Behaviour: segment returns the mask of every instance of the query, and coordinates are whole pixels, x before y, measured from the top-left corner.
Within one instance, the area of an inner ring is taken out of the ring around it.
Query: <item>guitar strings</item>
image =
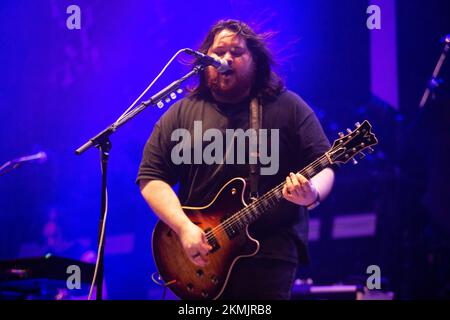
[[[214,233],[220,229],[224,231],[238,221],[255,209],[261,210],[261,206],[264,210],[264,206],[260,203],[262,201],[257,201],[240,210],[231,217],[210,230],[205,234],[208,241],[209,240],[213,240],[214,236]],[[283,182],[273,188],[259,199],[260,200],[265,198],[268,201],[275,200],[275,203],[281,199],[278,196],[284,186],[285,182]],[[317,159],[308,166],[302,170],[298,172],[303,175],[311,169],[316,170],[320,167],[325,167],[329,162],[325,155]],[[324,166],[324,159],[326,161]]]
[[[209,231],[208,231],[206,235],[208,240],[213,240],[215,231],[217,231],[221,229],[226,232],[227,227],[228,228],[248,214],[255,208],[259,210],[262,205],[257,203],[261,201],[257,201],[242,209],[236,213],[231,217],[218,225]],[[312,163],[298,173],[304,175],[308,170],[308,168],[312,168],[315,170],[321,166],[326,167],[329,163],[329,161],[325,154],[324,155],[312,162]],[[272,189],[260,198],[259,200],[266,197],[269,198],[266,200],[273,200],[273,196],[277,201],[283,199],[276,196],[278,191],[278,195],[284,185],[284,181],[277,186]],[[346,145],[354,139],[350,139],[352,140],[345,141],[340,145],[330,149],[327,153],[341,147]],[[321,164],[323,160],[325,160],[325,164]]]
[[[221,229],[226,232],[226,228],[228,228],[248,214],[254,209],[259,209],[263,205],[257,203],[261,201],[258,201],[242,209],[226,220],[207,232],[206,235],[207,240],[213,240],[215,232]],[[308,166],[299,172],[300,174],[304,175],[308,170],[308,168],[312,168],[315,170],[321,166],[326,167],[329,163],[328,159],[327,159],[324,153],[324,155],[314,161]],[[280,189],[284,186],[284,182],[283,182],[272,189],[261,198],[259,200],[266,197],[268,201],[269,200],[273,200],[274,196],[276,201],[282,199],[277,197],[277,191],[279,195]],[[339,147],[347,145],[352,140],[344,141]],[[327,160],[324,166],[322,163],[323,160]],[[336,148],[332,148],[331,151]]]
[[[237,212],[233,216],[221,223],[217,226],[208,232],[207,237],[208,239],[212,240],[211,236],[215,236],[212,234],[219,229],[226,231],[226,229],[249,213],[254,209],[259,209],[263,206],[258,202],[253,203]],[[276,202],[282,198],[278,198],[277,193],[279,193],[284,186],[284,182],[278,185],[268,192],[262,197],[258,200],[265,198],[269,201],[273,199],[275,197]],[[312,163],[306,168],[299,172],[301,174],[306,172],[309,167],[314,168],[314,170],[324,165],[322,160],[327,160],[327,159],[323,156]],[[324,164],[328,164],[328,161],[327,162]]]

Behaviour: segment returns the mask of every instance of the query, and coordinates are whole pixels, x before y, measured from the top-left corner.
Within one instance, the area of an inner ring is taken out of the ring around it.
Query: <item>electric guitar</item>
[[[205,268],[194,265],[189,259],[184,250],[177,234],[162,221],[158,221],[154,229],[152,239],[152,247],[154,259],[160,276],[168,288],[181,299],[198,300],[218,299],[223,292],[234,265],[239,258],[252,256],[256,254],[259,249],[259,242],[248,234],[248,226],[283,200],[282,190],[285,182],[281,183],[248,205],[245,201],[246,185],[245,179],[237,177],[227,182],[220,190],[209,204],[203,207],[183,207],[184,211],[190,220],[204,230],[207,241],[212,247],[208,255],[209,263]],[[371,131],[371,124],[366,120],[362,124],[356,123],[356,130],[347,129],[348,134],[339,133],[339,139],[335,140],[330,150],[303,169],[299,173],[309,179],[324,169],[334,164],[345,164],[351,160],[355,161],[354,157],[359,153],[364,158],[363,150],[373,151],[372,146],[379,142]]]

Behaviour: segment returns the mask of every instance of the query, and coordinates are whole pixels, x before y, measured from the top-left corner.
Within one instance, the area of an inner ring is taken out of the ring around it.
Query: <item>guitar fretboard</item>
[[[235,233],[255,221],[264,213],[269,211],[278,205],[284,198],[282,192],[283,187],[285,183],[282,182],[244,208],[234,214],[219,225],[229,234]],[[324,169],[330,166],[330,162],[325,154],[303,169],[297,173],[299,173],[309,180],[311,178]]]

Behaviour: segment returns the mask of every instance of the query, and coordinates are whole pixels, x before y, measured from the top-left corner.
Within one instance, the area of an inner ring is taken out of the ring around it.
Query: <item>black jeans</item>
[[[222,300],[289,300],[291,296],[291,292],[297,270],[297,264],[292,262],[277,259],[257,257],[259,258],[242,258],[235,264],[224,292],[220,298]]]

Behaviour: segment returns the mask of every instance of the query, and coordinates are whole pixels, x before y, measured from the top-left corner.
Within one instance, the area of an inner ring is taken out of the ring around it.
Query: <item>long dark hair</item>
[[[266,41],[271,35],[271,33],[258,34],[248,25],[241,21],[229,19],[230,20],[221,20],[211,27],[205,38],[200,46],[199,51],[205,54],[213,44],[216,34],[226,29],[240,36],[246,40],[246,44],[251,54],[256,67],[255,69],[254,82],[251,93],[253,96],[258,95],[265,99],[272,99],[279,95],[284,88],[283,80],[271,69],[275,64],[272,54],[268,48]],[[198,95],[204,97],[210,97],[210,91],[207,85],[205,70],[200,75],[199,83],[195,88],[191,90],[191,95]]]

